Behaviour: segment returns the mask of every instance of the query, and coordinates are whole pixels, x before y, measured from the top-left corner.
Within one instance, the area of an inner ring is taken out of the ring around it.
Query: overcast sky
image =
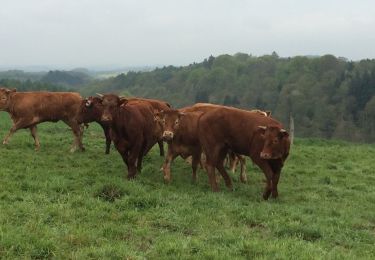
[[[276,51],[280,56],[315,55],[333,54],[355,60],[366,58],[375,58],[375,1],[371,0],[313,0],[192,0],[31,0],[0,0],[0,68],[12,68],[36,65],[48,65],[53,69],[63,68],[86,67],[161,65],[186,65],[193,62],[199,62],[210,55],[231,54],[242,52],[259,56]]]

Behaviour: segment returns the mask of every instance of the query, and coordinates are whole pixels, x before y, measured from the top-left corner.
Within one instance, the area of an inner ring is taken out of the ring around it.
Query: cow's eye
[[[178,119],[175,121],[175,125],[178,125],[179,124],[179,120]]]
[[[280,142],[276,139],[274,139],[273,142],[273,144],[278,144]]]

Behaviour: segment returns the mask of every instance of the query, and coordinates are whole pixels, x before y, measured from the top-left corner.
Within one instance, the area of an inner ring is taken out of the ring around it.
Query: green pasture
[[[126,181],[125,166],[116,150],[112,148],[110,156],[104,154],[104,139],[100,127],[93,123],[85,132],[84,141],[86,152],[69,153],[73,137],[67,126],[62,123],[45,123],[38,126],[42,150],[35,152],[32,138],[29,131],[21,130],[15,134],[8,146],[0,145],[0,259],[39,259],[46,258],[71,259],[303,259],[375,259],[375,146],[371,145],[311,139],[297,139],[281,175],[278,200],[263,201],[262,196],[264,175],[247,159],[248,184],[240,184],[238,174],[231,174],[234,181],[235,192],[228,191],[222,181],[220,193],[211,193],[205,172],[199,171],[198,184],[191,184],[191,167],[179,158],[173,166],[171,185],[164,184],[160,168],[163,161],[156,146],[145,159],[142,173],[133,181]],[[0,138],[4,137],[10,127],[10,120],[6,113],[0,112]]]

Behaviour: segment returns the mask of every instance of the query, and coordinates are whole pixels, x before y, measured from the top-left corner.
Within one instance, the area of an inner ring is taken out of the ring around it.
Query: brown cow
[[[230,168],[233,173],[235,172],[235,168],[237,163],[239,162],[240,164],[240,180],[243,184],[247,182],[246,167],[246,160],[240,155],[233,152],[229,150],[228,153],[228,160],[230,163]],[[237,108],[233,107],[226,106],[208,103],[197,103],[192,106],[181,109],[186,112],[197,111],[205,112],[210,111],[217,108],[228,108],[241,111],[244,111]],[[263,116],[270,117],[272,112],[268,111],[263,111],[258,109],[254,109],[252,110],[246,110],[247,112],[256,113]],[[202,156],[202,160],[206,161],[205,160],[205,156]],[[201,166],[202,165],[206,164],[203,162],[201,162]]]
[[[40,143],[37,134],[37,129],[36,125],[42,122],[56,122],[61,120],[67,124],[72,129],[75,139],[74,143],[71,149],[72,152],[79,148],[80,150],[84,150],[81,140],[83,130],[78,122],[76,118],[82,98],[78,93],[70,92],[18,92],[14,89],[0,88],[0,109],[9,113],[13,122],[13,125],[10,130],[8,135],[4,139],[3,144],[8,144],[10,138],[18,129],[29,128],[32,136],[33,136],[36,150],[40,149]]]
[[[109,123],[110,129],[110,134],[116,148],[121,155],[123,160],[128,168],[128,173],[127,178],[131,179],[135,177],[137,172],[141,170],[142,160],[144,156],[158,140],[154,133],[155,123],[153,117],[153,110],[151,106],[145,103],[127,104],[127,100],[112,94],[102,95],[101,102],[103,106],[103,111],[101,121]]]
[[[290,142],[288,133],[282,127],[281,123],[269,117],[255,113],[251,113],[243,110],[227,108],[217,108],[217,109],[204,113],[199,119],[198,125],[199,139],[207,158],[206,164],[210,183],[213,191],[218,191],[218,188],[215,176],[215,167],[223,177],[228,188],[232,189],[232,183],[223,165],[225,157],[229,150],[239,154],[246,155],[250,157],[254,163],[260,167],[266,176],[267,182],[263,198],[267,200],[271,193],[275,199],[278,195],[277,186],[283,165],[289,153]]]
[[[164,140],[168,142],[168,151],[162,168],[165,182],[170,182],[171,176],[170,168],[171,164],[176,157],[180,156],[185,159],[191,156],[192,174],[192,178],[193,182],[196,182],[196,174],[198,163],[204,164],[204,156],[201,156],[202,150],[199,141],[197,124],[199,116],[203,113],[223,106],[216,105],[205,103],[199,103],[191,107],[187,107],[176,110],[171,110],[166,112],[156,113],[156,119],[162,122]],[[245,169],[245,161],[242,157],[240,160],[241,166],[240,179],[244,184],[247,180]],[[237,159],[240,155],[232,153]]]
[[[202,112],[200,111],[188,112],[184,112],[184,108],[180,110],[175,110],[163,111],[159,113],[156,113],[156,116],[161,123],[163,130],[163,138],[168,144],[168,149],[166,158],[162,168],[163,170],[165,182],[170,182],[171,176],[170,168],[171,164],[176,157],[180,156],[185,159],[190,156],[192,156],[192,181],[196,183],[196,175],[197,167],[200,162],[202,150],[199,141],[197,132],[198,128],[198,119]]]
[[[106,148],[105,153],[109,155],[111,141],[109,131],[109,125],[102,121],[101,120],[102,114],[104,109],[101,103],[101,98],[97,97],[89,97],[84,99],[81,105],[79,116],[79,121],[83,123],[97,122],[103,129],[106,141]],[[154,111],[166,110],[170,109],[170,105],[166,102],[152,99],[136,98],[131,98],[127,100],[126,104],[134,104],[145,103],[151,105]],[[162,137],[162,133],[161,129],[159,125],[155,125],[155,135],[158,135],[159,137],[158,143],[160,151],[160,156],[164,156],[164,151]],[[102,96],[101,93],[97,95]]]

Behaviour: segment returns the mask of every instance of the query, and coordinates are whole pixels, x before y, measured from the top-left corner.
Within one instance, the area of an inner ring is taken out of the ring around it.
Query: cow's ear
[[[269,117],[271,116],[271,111],[265,111],[265,112],[268,118]]]
[[[161,115],[162,111],[154,111],[154,121],[157,122],[161,120]]]
[[[6,92],[7,94],[18,91],[14,88],[12,89],[7,89]]]
[[[257,130],[257,134],[258,133],[263,136],[264,135],[267,128],[266,126],[258,126]]]
[[[178,115],[179,118],[185,116],[187,114],[183,112],[179,112]]]
[[[128,103],[128,99],[124,98],[121,98],[120,100],[120,104],[118,105],[122,106],[127,104]]]
[[[284,129],[281,129],[279,132],[279,138],[281,139],[285,137],[289,137],[289,133]]]

